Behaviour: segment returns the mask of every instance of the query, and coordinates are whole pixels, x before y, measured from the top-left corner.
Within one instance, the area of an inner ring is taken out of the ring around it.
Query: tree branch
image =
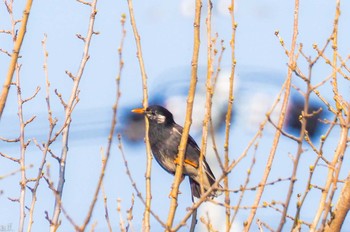
[[[150,231],[150,218],[151,200],[152,196],[151,191],[151,176],[152,160],[151,149],[148,136],[149,127],[149,123],[145,116],[145,139],[147,159],[145,179],[146,183],[146,204],[143,221],[143,225],[145,232]],[[133,31],[137,49],[137,56],[139,63],[140,68],[142,77],[143,97],[143,107],[146,109],[148,106],[148,96],[147,77],[143,60],[142,51],[141,47],[140,36],[138,32],[134,15],[133,8],[132,0],[128,0],[128,6],[130,17],[131,24]]]
[[[27,24],[32,4],[33,0],[27,0],[25,8],[23,12],[20,29],[15,41],[13,51],[11,55],[11,59],[8,70],[7,74],[3,87],[0,98],[0,120],[3,113],[7,98],[9,91],[10,85],[16,68],[17,62],[22,44],[26,32]]]
[[[191,77],[190,86],[187,99],[187,105],[185,122],[183,131],[180,143],[177,157],[179,164],[176,168],[174,180],[173,185],[172,183],[171,200],[167,222],[167,228],[168,232],[172,227],[178,203],[177,202],[178,192],[182,177],[183,165],[189,132],[192,121],[192,112],[195,92],[196,88],[197,80],[198,60],[200,44],[200,20],[202,4],[201,0],[196,0],[195,3],[194,31],[194,43],[192,60]]]
[[[91,40],[94,33],[93,29],[94,27],[95,17],[97,13],[96,6],[97,0],[93,0],[91,4],[91,11],[90,18],[87,35],[84,44],[83,56],[78,70],[74,80],[71,94],[68,102],[65,108],[65,126],[62,132],[62,148],[60,161],[59,166],[59,179],[56,191],[58,196],[55,201],[55,205],[53,213],[52,222],[50,226],[50,231],[54,232],[58,229],[59,225],[59,218],[61,210],[61,200],[63,192],[65,177],[66,162],[68,151],[68,142],[69,130],[71,123],[71,115],[75,105],[78,101],[77,97],[79,92],[78,87],[84,71],[84,69],[89,58],[89,49]]]

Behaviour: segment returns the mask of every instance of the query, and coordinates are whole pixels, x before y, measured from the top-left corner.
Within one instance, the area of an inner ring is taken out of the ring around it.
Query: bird
[[[145,115],[149,122],[149,129],[148,134],[150,146],[154,157],[158,163],[164,170],[173,175],[174,175],[176,170],[178,149],[184,128],[175,123],[172,113],[165,108],[159,105],[152,105],[145,108],[137,108],[132,110],[133,113],[141,114]],[[206,191],[215,183],[216,179],[204,156],[201,165],[200,162],[200,149],[194,139],[189,134],[186,148],[183,167],[183,178],[188,175],[191,189],[192,197],[200,198],[202,194],[201,187],[201,182],[204,191]],[[221,186],[219,184],[216,189],[210,193],[209,197],[212,198],[217,197],[220,193]],[[200,165],[203,171],[202,180],[200,174]]]
[[[163,71],[157,80],[164,80],[161,82],[157,82],[150,86],[152,94],[148,99],[148,105],[160,105],[168,109],[173,114],[174,118],[185,119],[181,117],[187,110],[183,107],[177,107],[181,104],[186,101],[189,86],[187,78],[191,71],[191,69],[187,66],[180,66]],[[126,106],[120,108],[120,122],[117,126],[117,131],[123,133],[124,141],[130,145],[141,144],[144,140],[144,117],[140,114],[135,114],[131,112],[133,108],[138,108],[140,102],[138,101],[132,101]],[[229,93],[228,84],[229,86],[229,77],[231,74],[231,67],[223,67],[218,76],[213,87],[213,91],[215,90],[213,97],[211,120],[216,133],[221,133],[225,126],[225,119],[227,112],[227,101],[222,101]],[[195,97],[196,103],[193,107],[193,114],[196,115],[197,120],[193,120],[191,126],[191,135],[195,137],[202,133],[202,122],[205,116],[205,108],[201,105],[205,105],[207,89],[203,78],[199,78]],[[206,76],[207,68],[203,66],[198,66],[198,76]],[[237,113],[240,113],[233,106],[232,113],[232,123],[235,123]],[[235,87],[238,86],[236,82]],[[160,89],[163,91],[158,91]]]

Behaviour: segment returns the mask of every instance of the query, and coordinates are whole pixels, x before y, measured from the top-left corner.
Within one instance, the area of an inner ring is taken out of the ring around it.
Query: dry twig
[[[178,203],[177,202],[179,187],[182,177],[183,166],[188,137],[190,128],[192,121],[192,112],[195,92],[196,88],[197,80],[198,60],[200,43],[200,20],[202,3],[201,0],[196,0],[195,5],[194,30],[194,43],[192,60],[191,65],[192,65],[191,72],[191,77],[190,86],[188,94],[187,101],[186,115],[184,127],[179,147],[179,151],[177,157],[179,164],[176,168],[174,180],[173,185],[172,183],[171,200],[167,222],[167,230],[170,230],[172,227]]]
[[[16,38],[14,42],[14,46],[13,51],[11,55],[11,59],[8,70],[7,74],[3,87],[0,98],[0,120],[2,115],[6,102],[9,91],[10,86],[17,64],[18,66],[17,62],[19,55],[22,43],[23,42],[26,31],[27,24],[33,0],[27,0],[21,21],[21,26],[18,35],[16,35]],[[12,10],[10,10],[9,5],[6,5],[9,12],[12,16]],[[15,36],[14,29],[11,31],[13,37]],[[16,23],[17,22],[12,22],[13,29],[14,27]]]
[[[55,232],[59,226],[59,218],[61,210],[61,200],[63,192],[65,177],[66,161],[68,153],[68,141],[69,131],[71,123],[71,115],[73,110],[75,106],[79,100],[78,96],[79,90],[78,91],[80,81],[84,72],[84,69],[89,58],[89,49],[91,40],[94,33],[94,27],[95,17],[97,13],[96,6],[98,0],[93,0],[91,4],[91,11],[88,29],[86,37],[84,44],[83,56],[78,70],[74,80],[71,94],[67,104],[65,107],[65,115],[64,126],[62,129],[62,149],[60,158],[59,169],[59,178],[57,187],[56,191],[58,197],[56,198],[55,205],[53,212],[52,223],[50,226],[50,231]]]
[[[151,176],[152,160],[151,149],[148,136],[149,124],[145,116],[145,139],[147,159],[145,179],[146,183],[146,204],[143,221],[143,226],[145,231],[150,231],[150,220],[151,198],[152,198],[151,191]],[[147,77],[143,60],[142,51],[141,47],[140,36],[137,30],[134,14],[132,0],[128,0],[128,5],[130,17],[131,24],[133,31],[135,39],[137,50],[137,56],[139,63],[142,78],[143,100],[143,107],[147,109],[148,103],[148,94],[147,81]]]

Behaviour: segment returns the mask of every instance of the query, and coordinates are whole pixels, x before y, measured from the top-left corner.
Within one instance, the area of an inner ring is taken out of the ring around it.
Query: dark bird
[[[152,105],[145,109],[140,108],[132,110],[132,112],[145,115],[149,122],[149,133],[148,133],[151,149],[154,156],[159,165],[168,172],[174,175],[176,170],[178,149],[183,131],[182,127],[175,123],[173,116],[168,110],[161,106],[157,105]],[[206,191],[215,183],[215,177],[204,157],[202,164],[199,163],[200,155],[200,149],[192,137],[189,134],[185,155],[183,169],[183,175],[189,177],[192,195],[198,198],[201,196],[201,191],[200,184],[203,183],[203,190]],[[218,195],[218,191],[213,191],[209,197],[215,197]],[[203,174],[202,182],[200,179],[200,165],[202,166]]]

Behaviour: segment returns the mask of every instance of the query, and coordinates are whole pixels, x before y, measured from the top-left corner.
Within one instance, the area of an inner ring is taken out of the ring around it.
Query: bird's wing
[[[211,186],[216,180],[216,179],[213,173],[205,159],[204,157],[203,164],[204,170],[208,177],[208,179]]]
[[[187,173],[190,177],[191,190],[194,197],[200,197],[200,182],[198,174],[199,162],[200,153],[200,149],[194,139],[189,135],[188,140],[184,163],[189,165],[196,169],[187,168]],[[203,160],[201,165],[205,174],[205,178],[203,180],[205,190],[209,188],[215,181],[215,177],[206,160],[203,156]],[[176,137],[179,144],[181,139],[183,129],[180,125],[175,124],[173,128],[174,133]],[[212,196],[216,196],[216,192],[212,192]]]
[[[199,167],[199,163],[200,149],[194,139],[189,135],[188,137],[188,141],[186,151],[185,158],[184,162],[189,165],[193,166],[193,167],[197,168]],[[174,135],[176,135],[179,142],[180,144],[181,136],[182,136],[183,128],[180,126],[176,124],[173,126]]]

